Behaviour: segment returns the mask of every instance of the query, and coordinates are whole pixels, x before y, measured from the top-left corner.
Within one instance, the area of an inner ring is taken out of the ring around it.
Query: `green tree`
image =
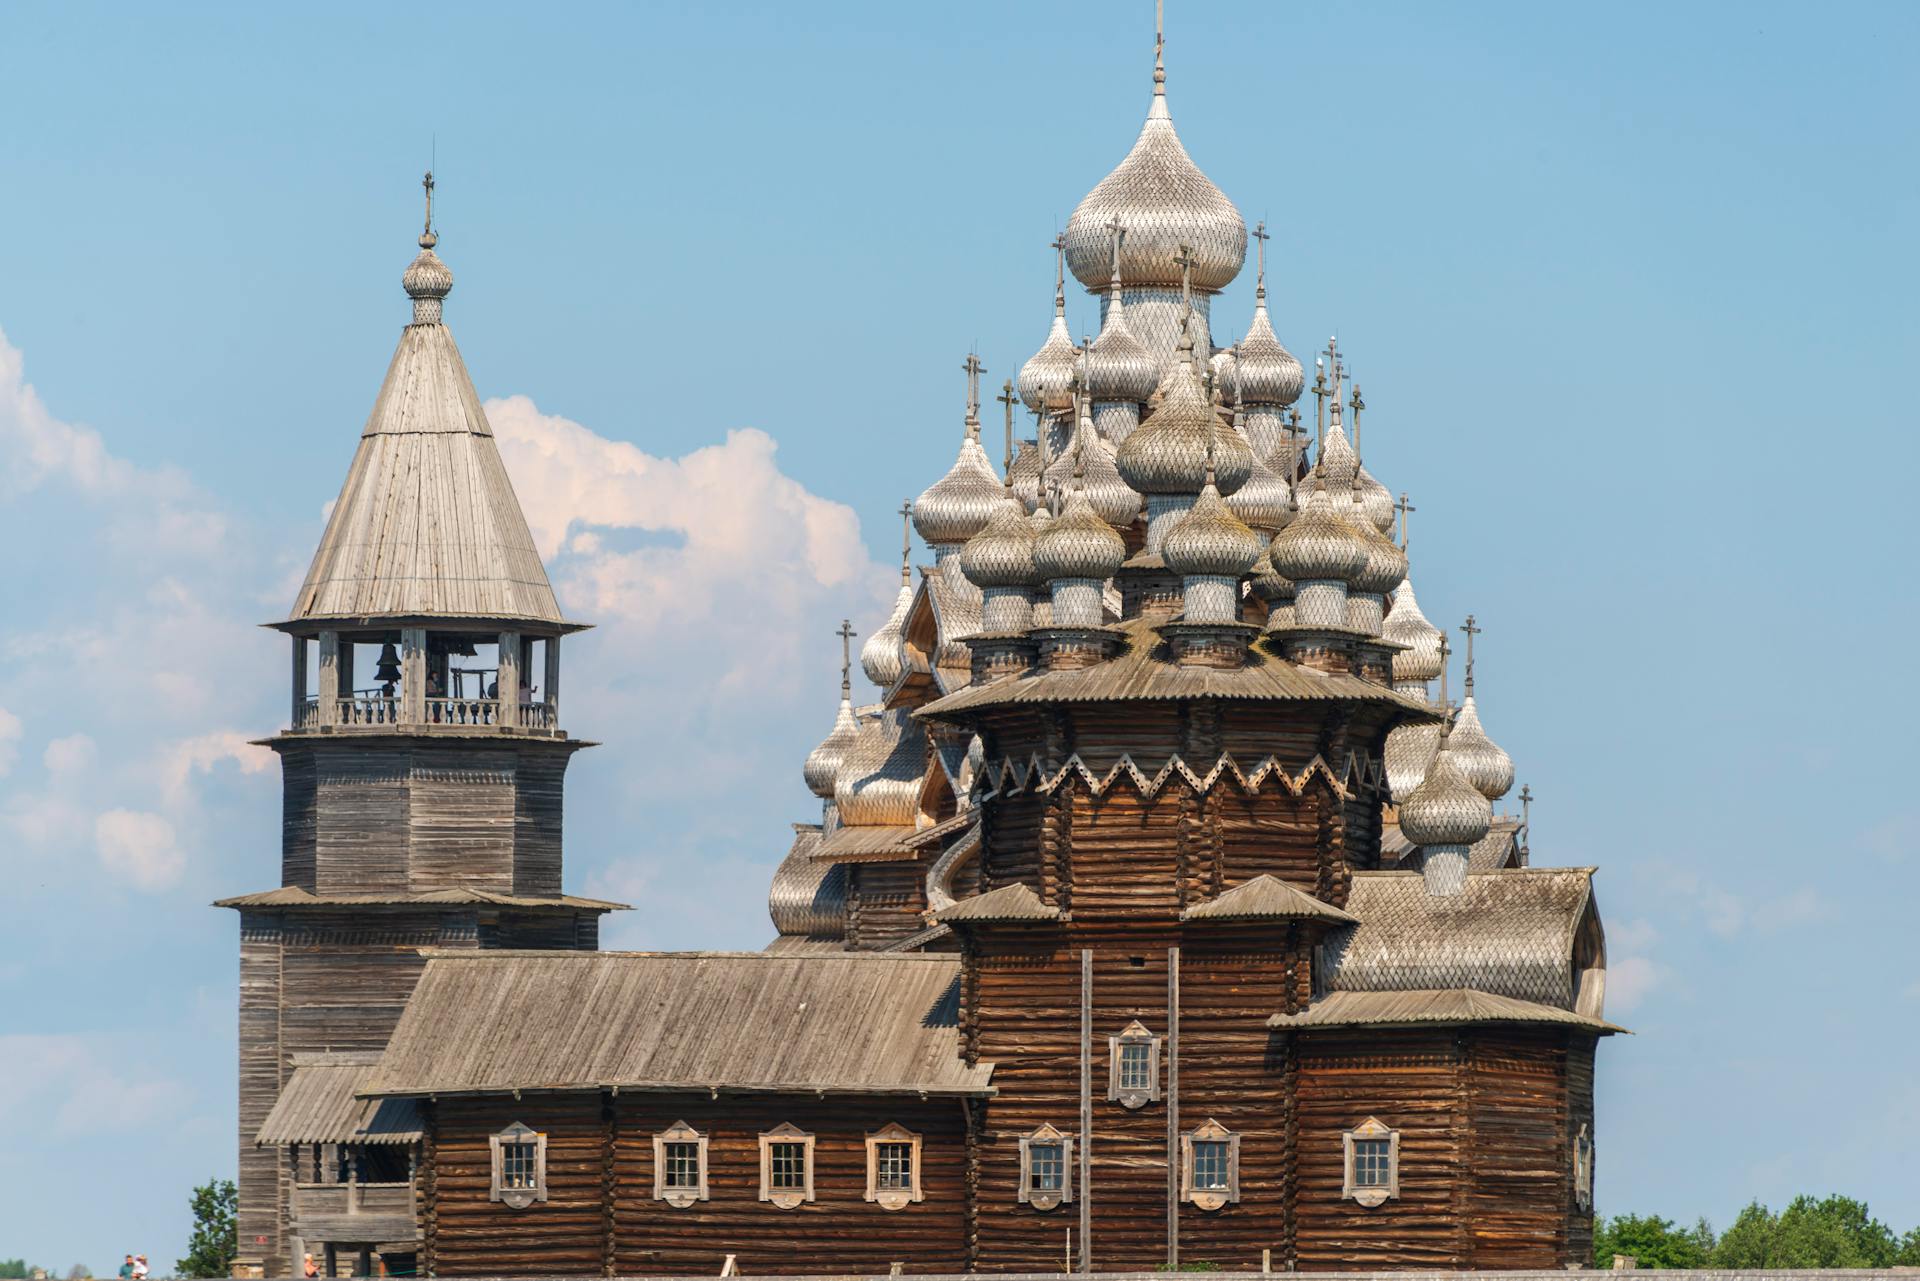
[[[214,1179],[193,1189],[190,1201],[194,1223],[187,1256],[177,1261],[176,1268],[182,1278],[223,1278],[228,1276],[237,1251],[237,1189],[234,1181]]]
[[[24,1278],[29,1275],[29,1266],[22,1257],[12,1259],[0,1259],[0,1278],[9,1280]]]
[[[1614,1254],[1633,1255],[1639,1267],[1650,1269],[1692,1269],[1706,1266],[1714,1245],[1713,1230],[1705,1219],[1699,1219],[1692,1228],[1683,1228],[1674,1222],[1658,1216],[1621,1215],[1609,1220],[1595,1216],[1594,1263],[1597,1268],[1610,1268]]]
[[[1772,1248],[1777,1218],[1763,1205],[1755,1200],[1742,1210],[1734,1222],[1719,1239],[1712,1256],[1712,1263],[1717,1268],[1740,1270],[1763,1269],[1772,1266],[1768,1261]]]
[[[1891,1265],[1898,1246],[1891,1229],[1871,1217],[1866,1203],[1835,1194],[1819,1201],[1805,1195],[1795,1198],[1780,1215],[1775,1225],[1774,1244],[1767,1266],[1778,1268],[1883,1268]]]
[[[1920,1226],[1916,1226],[1908,1231],[1900,1240],[1895,1254],[1894,1265],[1902,1267],[1920,1267]]]

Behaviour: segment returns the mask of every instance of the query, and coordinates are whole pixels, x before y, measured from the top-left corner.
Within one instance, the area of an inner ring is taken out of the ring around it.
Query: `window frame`
[[[866,1174],[865,1200],[879,1204],[884,1209],[893,1211],[925,1199],[922,1179],[922,1140],[920,1135],[895,1122],[865,1136]],[[910,1146],[910,1189],[883,1189],[878,1186],[879,1150],[882,1144],[906,1144]]]
[[[1374,1207],[1400,1197],[1400,1132],[1389,1128],[1375,1117],[1370,1116],[1343,1134],[1343,1200],[1351,1200],[1365,1207]],[[1388,1182],[1384,1185],[1359,1186],[1355,1179],[1355,1144],[1357,1140],[1386,1140],[1388,1147]]]
[[[682,1119],[667,1129],[653,1135],[654,1175],[654,1199],[663,1201],[676,1208],[684,1208],[709,1199],[708,1174],[708,1136],[694,1129]],[[692,1188],[667,1186],[667,1146],[680,1143],[690,1143],[696,1146],[697,1172],[697,1185]]]
[[[761,1132],[759,1136],[759,1156],[760,1174],[759,1199],[783,1209],[790,1209],[815,1200],[814,1181],[815,1136],[790,1123],[784,1122],[770,1130]],[[775,1146],[798,1143],[803,1149],[803,1187],[799,1189],[773,1187],[773,1155]]]
[[[535,1131],[521,1122],[516,1121],[489,1136],[490,1164],[490,1201],[504,1204],[512,1209],[519,1210],[548,1200],[546,1161],[547,1137],[544,1132]],[[505,1187],[505,1147],[519,1144],[531,1144],[533,1148],[533,1187]]]
[[[1213,1211],[1240,1200],[1240,1135],[1228,1129],[1212,1117],[1181,1135],[1181,1183],[1180,1200],[1206,1211]],[[1226,1188],[1197,1188],[1195,1184],[1196,1142],[1222,1142],[1226,1145],[1227,1183]]]
[[[1109,1038],[1109,1076],[1107,1098],[1129,1109],[1137,1109],[1160,1099],[1160,1060],[1161,1038],[1155,1035],[1136,1019],[1118,1034]],[[1122,1046],[1147,1045],[1148,1065],[1148,1083],[1145,1089],[1122,1086]]]
[[[1017,1202],[1044,1211],[1074,1200],[1074,1136],[1063,1132],[1050,1124],[1043,1124],[1033,1132],[1018,1139],[1020,1163]],[[1034,1146],[1057,1145],[1061,1150],[1062,1173],[1060,1188],[1055,1189],[1034,1189],[1031,1185]]]
[[[1579,1126],[1573,1141],[1573,1197],[1576,1208],[1583,1211],[1590,1210],[1592,1206],[1594,1159],[1594,1144],[1589,1123],[1583,1121]]]

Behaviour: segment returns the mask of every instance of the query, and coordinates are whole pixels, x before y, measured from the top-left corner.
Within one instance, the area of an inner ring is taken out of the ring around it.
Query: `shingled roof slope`
[[[958,1055],[958,964],[952,956],[858,954],[495,952],[433,955],[362,1095],[387,1096],[599,1089],[966,1094],[990,1094],[991,1064],[968,1068]]]
[[[293,1070],[254,1141],[259,1146],[332,1143],[411,1144],[424,1135],[416,1108],[410,1099],[371,1099],[356,1097],[357,1087],[370,1076],[381,1055],[374,1053],[295,1054],[292,1060]]]
[[[1342,924],[1353,924],[1357,920],[1351,914],[1325,903],[1270,875],[1262,874],[1213,898],[1186,908],[1181,914],[1182,921],[1254,919],[1313,919]]]
[[[1578,1026],[1604,1034],[1625,1031],[1616,1025],[1554,1006],[1468,989],[1379,992],[1335,992],[1297,1014],[1278,1013],[1268,1020],[1268,1026],[1275,1029],[1433,1024],[1463,1024],[1516,1023]]]

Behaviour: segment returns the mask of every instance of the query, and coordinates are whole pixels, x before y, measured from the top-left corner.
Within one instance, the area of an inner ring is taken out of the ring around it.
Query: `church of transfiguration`
[[[1362,464],[1363,397],[1333,343],[1306,370],[1278,339],[1267,307],[1265,228],[1255,228],[1255,309],[1239,322],[1213,315],[1213,299],[1247,267],[1249,232],[1234,204],[1194,165],[1175,132],[1157,48],[1148,118],[1130,152],[1081,202],[1057,241],[1052,327],[988,414],[998,465],[982,441],[982,362],[970,355],[957,456],[908,513],[930,556],[903,555],[898,602],[863,638],[857,662],[879,695],[856,705],[849,638],[837,716],[803,768],[821,811],[796,824],[769,894],[776,939],[761,952],[599,952],[599,917],[621,907],[562,889],[561,791],[576,739],[560,701],[562,640],[582,626],[561,611],[442,309],[453,283],[429,219],[403,283],[413,309],[291,614],[291,720],[271,741],[285,777],[281,885],[221,902],[240,913],[240,1268],[255,1275],[417,1273],[447,1276],[1114,1271],[1209,1265],[1223,1270],[1552,1269],[1583,1265],[1591,1253],[1595,1045],[1604,1035],[1605,945],[1588,869],[1534,866],[1524,816],[1494,814],[1515,773],[1476,709],[1470,617],[1460,700],[1449,697],[1449,636],[1423,616],[1410,582],[1405,503]],[[1068,273],[1100,301],[1098,336],[1076,344],[1063,318]]]

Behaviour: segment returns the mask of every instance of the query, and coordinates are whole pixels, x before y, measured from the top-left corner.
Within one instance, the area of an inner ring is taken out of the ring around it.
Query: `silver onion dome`
[[[1003,496],[1003,486],[977,437],[976,429],[970,427],[952,467],[912,503],[912,520],[921,537],[931,545],[964,543],[986,526]]]
[[[1064,278],[1062,264],[1062,241],[1056,239],[1056,285],[1053,320],[1046,339],[1040,348],[1022,367],[1017,378],[1017,391],[1029,411],[1063,407],[1067,404],[1077,349],[1068,328],[1064,312]]]
[[[829,801],[834,795],[836,778],[848,752],[858,737],[858,730],[849,695],[843,692],[835,722],[828,736],[809,753],[803,767],[803,776],[808,789],[818,797]]]
[[[1321,477],[1299,513],[1272,541],[1270,555],[1275,572],[1295,582],[1315,582],[1348,581],[1362,571],[1367,559],[1367,551],[1360,534],[1346,519],[1336,513]]]
[[[1284,527],[1294,514],[1288,483],[1256,450],[1251,450],[1252,462],[1249,478],[1226,502],[1237,517],[1253,528],[1271,535]]]
[[[1350,503],[1352,510],[1347,521],[1359,535],[1366,554],[1366,560],[1362,567],[1349,581],[1350,590],[1363,594],[1384,595],[1394,590],[1406,577],[1408,562],[1406,554],[1398,545],[1386,537],[1367,520],[1362,503]]]
[[[453,272],[434,252],[438,236],[429,230],[419,237],[420,252],[403,273],[403,287],[408,296],[416,300],[443,299],[449,294],[453,285]]]
[[[1469,782],[1457,763],[1452,750],[1453,735],[1444,735],[1424,780],[1400,806],[1399,818],[1402,834],[1417,846],[1471,846],[1485,836],[1491,825],[1491,802]]]
[[[1461,773],[1478,793],[1489,801],[1503,797],[1512,785],[1515,771],[1510,756],[1490,739],[1481,724],[1474,695],[1469,688],[1449,738],[1452,753]]]
[[[1295,589],[1293,582],[1273,568],[1270,546],[1255,563],[1250,572],[1250,588],[1253,595],[1271,605],[1276,602],[1292,598]]]
[[[872,633],[863,644],[860,655],[862,670],[872,683],[883,690],[890,689],[904,671],[904,626],[914,595],[909,575],[903,573],[901,585],[892,610],[884,625]]]
[[[1076,416],[1076,426],[1067,450],[1049,466],[1047,483],[1065,493],[1077,486],[1083,488],[1092,510],[1110,525],[1120,529],[1131,526],[1141,511],[1142,497],[1121,477],[1113,447],[1100,437],[1089,416],[1089,404],[1084,396]]]
[[[1396,682],[1426,682],[1437,678],[1442,671],[1441,633],[1424,615],[1415,597],[1410,579],[1403,578],[1399,586],[1394,589],[1391,608],[1386,617],[1382,633],[1385,640],[1407,647],[1395,653],[1391,661],[1392,679]]]
[[[1150,110],[1140,135],[1126,157],[1081,202],[1069,220],[1065,234],[1066,261],[1076,279],[1091,291],[1104,284],[1110,271],[1108,225],[1116,221],[1128,231],[1118,264],[1126,286],[1180,286],[1180,274],[1174,260],[1186,246],[1194,259],[1192,286],[1206,292],[1218,292],[1236,277],[1244,262],[1247,235],[1244,221],[1232,203],[1191,160],[1178,137],[1166,105],[1162,72],[1156,70],[1156,87]]]
[[[1191,509],[1170,528],[1163,543],[1162,557],[1168,569],[1184,577],[1213,576],[1237,578],[1247,573],[1260,560],[1266,540],[1243,523],[1232,511],[1209,478]]]
[[[1353,489],[1367,519],[1382,535],[1391,536],[1394,528],[1396,508],[1392,493],[1361,465],[1356,472]]]
[[[1060,515],[1049,523],[1034,539],[1033,560],[1038,579],[1043,582],[1065,579],[1105,580],[1114,576],[1126,558],[1125,543],[1109,522],[1096,511],[1085,488],[1077,486],[1070,492]]]
[[[1028,587],[1035,583],[1034,532],[1025,507],[1009,492],[1004,497],[985,527],[967,541],[961,553],[961,568],[968,581],[979,587]]]
[[[1298,399],[1304,387],[1304,376],[1301,364],[1277,339],[1270,322],[1263,283],[1256,289],[1256,304],[1252,322],[1246,336],[1239,343],[1234,369],[1240,381],[1241,393],[1248,403],[1288,406]]]
[[[1148,349],[1132,332],[1125,319],[1120,257],[1125,238],[1122,230],[1112,229],[1112,268],[1109,284],[1109,299],[1101,332],[1089,346],[1086,355],[1086,380],[1091,399],[1100,402],[1145,402],[1153,393],[1159,381],[1158,363]]]
[[[1350,503],[1354,483],[1358,470],[1358,459],[1342,427],[1336,391],[1333,421],[1326,431],[1314,469],[1324,479],[1328,493],[1341,513],[1346,515],[1346,504]]]
[[[1043,499],[1042,466],[1039,448],[1036,441],[1021,440],[1017,444],[1015,454],[1008,471],[1008,479],[1015,495],[1029,512],[1034,511]]]
[[[1193,368],[1191,336],[1181,337],[1181,357],[1170,368],[1159,389],[1160,403],[1120,446],[1115,455],[1120,475],[1133,490],[1145,494],[1196,495],[1205,483],[1210,441],[1212,445],[1216,489],[1225,496],[1234,493],[1251,477],[1253,452],[1243,437],[1221,423],[1219,417],[1201,390]]]

